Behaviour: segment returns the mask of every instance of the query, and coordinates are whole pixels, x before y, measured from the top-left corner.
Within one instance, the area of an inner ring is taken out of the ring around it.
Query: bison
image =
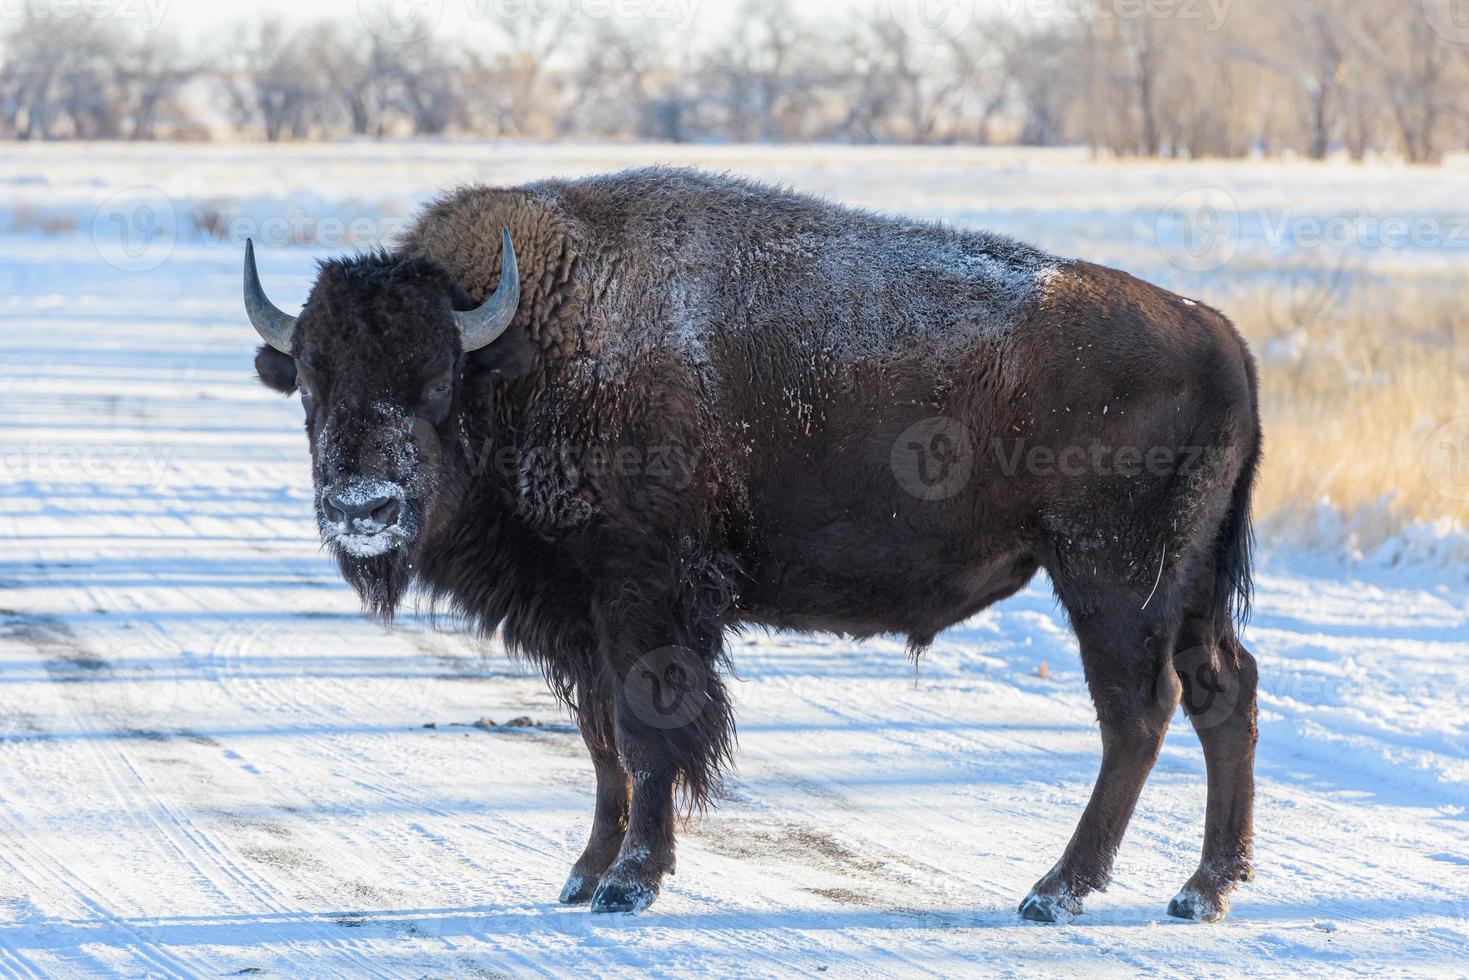
[[[255,367],[266,386],[301,398],[313,464],[316,514],[324,540],[371,615],[389,619],[410,587],[533,660],[574,715],[596,770],[596,804],[588,841],[559,897],[601,912],[645,909],[674,865],[676,813],[711,800],[730,761],[736,733],[722,673],[726,635],[743,627],[905,636],[915,656],[941,631],[1017,591],[1043,568],[1076,635],[1102,738],[1101,772],[1069,845],[1019,906],[1029,920],[1069,920],[1108,879],[1114,855],[1178,703],[1195,725],[1208,768],[1203,860],[1167,910],[1178,917],[1217,920],[1251,870],[1256,664],[1236,636],[1250,597],[1250,496],[1261,445],[1253,358],[1224,315],[1116,270],[1053,256],[1005,237],[872,213],[732,176],[656,168],[576,180],[458,189],[427,206],[394,248],[324,262],[298,317],[265,298],[247,242],[244,300],[262,339]]]

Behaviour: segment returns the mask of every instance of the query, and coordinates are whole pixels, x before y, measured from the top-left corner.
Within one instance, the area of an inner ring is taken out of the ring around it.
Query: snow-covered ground
[[[1094,780],[1100,747],[1075,648],[1043,583],[941,637],[916,674],[898,643],[755,635],[734,644],[740,724],[739,771],[722,803],[683,831],[677,874],[647,914],[599,917],[554,901],[589,824],[593,776],[578,737],[531,670],[410,615],[390,631],[365,623],[316,541],[299,407],[260,388],[249,369],[254,341],[239,308],[239,248],[196,235],[129,254],[93,217],[117,191],[146,182],[177,202],[202,200],[214,180],[261,213],[310,193],[345,210],[380,169],[384,188],[363,211],[385,214],[459,178],[512,179],[634,162],[639,148],[550,152],[539,172],[530,150],[362,147],[296,153],[192,147],[151,159],[141,148],[7,150],[0,172],[0,330],[0,974],[676,974],[1241,974],[1463,974],[1469,961],[1469,585],[1426,567],[1357,569],[1269,554],[1248,639],[1263,668],[1256,882],[1239,891],[1232,918],[1214,927],[1169,920],[1163,908],[1195,865],[1203,827],[1204,771],[1195,735],[1178,718],[1119,857],[1115,885],[1069,927],[1021,923],[1014,907],[1061,851]],[[877,206],[950,213],[965,192],[956,176],[1032,208],[1038,166],[1067,173],[1056,214],[1078,202],[1084,174],[1139,215],[1186,184],[1220,183],[1245,200],[1291,178],[1326,211],[1330,191],[1446,209],[1468,207],[1433,171],[1352,188],[1352,170],[1325,180],[1269,164],[1256,183],[1218,168],[1088,168],[1083,159],[918,155],[707,150],[713,161]],[[261,269],[282,306],[299,299],[322,247],[266,249]],[[1145,255],[1148,239],[1099,236],[1062,250]],[[82,216],[76,230],[34,223],[43,206]],[[1082,227],[1034,206],[1037,230]],[[907,159],[916,181],[898,187],[891,159]],[[1423,268],[1453,267],[1432,253]]]

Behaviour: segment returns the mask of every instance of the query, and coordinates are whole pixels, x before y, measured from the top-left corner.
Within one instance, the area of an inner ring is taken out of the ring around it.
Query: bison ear
[[[470,383],[491,383],[501,380],[513,380],[522,378],[529,374],[533,364],[535,351],[529,333],[523,325],[513,323],[500,337],[486,347],[470,352],[466,355],[464,376]],[[469,296],[456,286],[453,299],[454,308],[461,311],[475,308],[478,304]]]
[[[280,393],[289,395],[295,391],[297,386],[297,374],[294,359],[268,345],[263,345],[258,349],[255,361],[255,367],[260,380],[266,386]]]
[[[534,348],[527,330],[522,326],[514,325],[487,347],[468,353],[464,376],[472,383],[491,382],[523,378],[530,373],[534,359]]]

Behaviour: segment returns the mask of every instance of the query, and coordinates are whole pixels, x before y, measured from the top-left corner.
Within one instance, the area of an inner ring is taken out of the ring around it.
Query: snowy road
[[[593,779],[578,737],[532,671],[409,616],[392,633],[366,623],[316,543],[299,406],[263,390],[250,372],[253,342],[238,307],[238,255],[228,248],[180,247],[161,270],[127,275],[99,263],[86,242],[0,238],[0,935],[0,974],[252,974],[803,973],[1196,974],[1462,974],[1469,962],[1469,587],[1436,585],[1430,572],[1362,571],[1362,580],[1274,555],[1262,574],[1250,642],[1263,669],[1257,882],[1238,893],[1233,918],[1215,927],[1168,920],[1163,908],[1195,865],[1203,827],[1204,773],[1196,737],[1177,720],[1119,858],[1115,885],[1069,927],[1021,924],[1014,906],[1063,848],[1094,778],[1100,747],[1077,656],[1043,583],[941,638],[915,677],[899,643],[756,636],[736,642],[740,769],[726,800],[683,832],[678,872],[646,915],[598,917],[553,902],[589,824]],[[292,253],[264,263],[266,277],[304,284],[308,260]]]

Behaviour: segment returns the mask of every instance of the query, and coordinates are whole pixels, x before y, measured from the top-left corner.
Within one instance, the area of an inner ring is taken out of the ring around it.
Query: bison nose
[[[348,494],[331,494],[326,497],[324,503],[328,518],[335,523],[344,523],[349,520],[356,521],[371,521],[385,528],[393,525],[397,522],[401,508],[401,502],[396,498],[384,496],[361,498]]]

